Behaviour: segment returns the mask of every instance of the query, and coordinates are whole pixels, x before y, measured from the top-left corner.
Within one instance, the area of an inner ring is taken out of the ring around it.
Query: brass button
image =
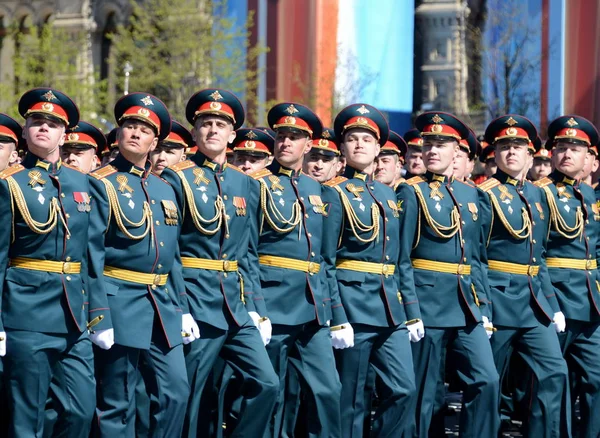
[[[460,264],[458,266],[457,273],[461,275],[464,273],[464,265]]]
[[[466,264],[467,261],[467,258],[465,257],[464,256],[463,260]]]
[[[299,200],[304,201],[304,198],[302,197],[299,198],[301,199]]]
[[[532,261],[535,262],[536,262],[536,258],[532,258]]]
[[[169,292],[168,293],[168,288],[165,288],[165,293],[168,294]]]
[[[229,271],[230,269],[230,265],[231,267],[230,261],[226,260],[223,263],[223,268],[225,271]]]
[[[385,260],[389,260],[390,258],[387,254],[385,257]]]
[[[144,183],[145,186],[148,186],[148,182],[146,180]]]
[[[155,223],[158,227],[160,225],[160,221],[156,220],[158,221],[155,221]]]
[[[311,256],[314,257],[315,257],[315,253],[313,252],[311,252]]]
[[[220,181],[224,181],[224,177],[221,176],[220,179]]]
[[[157,285],[156,287],[156,285],[151,285],[151,288],[154,290],[156,290]]]
[[[64,195],[66,194],[62,193],[59,195],[63,198],[66,196]]]
[[[153,198],[151,201],[152,204],[155,204],[155,200]]]
[[[66,218],[70,218],[70,214],[66,213],[65,217],[66,215]]]
[[[159,244],[162,248],[164,246],[164,242],[161,241]]]
[[[228,276],[227,272],[224,272],[223,275],[226,279]]]
[[[65,278],[68,282],[69,281],[71,280],[71,277],[67,275]]]
[[[85,295],[85,290],[82,289],[82,294]]]
[[[313,236],[311,235],[313,234],[309,233],[307,235],[309,238]]]
[[[532,225],[536,226],[534,225],[536,225],[534,220],[533,222],[532,220]]]
[[[386,236],[386,241],[389,241],[390,239],[390,237],[388,236]]]
[[[228,196],[226,195],[224,195],[223,198],[224,200],[228,200]]]
[[[69,256],[67,256],[65,260],[68,262],[71,261],[71,257]]]
[[[467,223],[465,221],[461,221],[462,225],[465,225]]]
[[[459,203],[459,207],[463,207],[463,204],[461,203]]]
[[[389,221],[389,220],[386,216],[385,219],[386,222]]]
[[[62,266],[63,273],[67,274],[71,273],[71,269],[72,265],[68,262],[64,262],[66,263],[63,263],[63,268]]]
[[[228,258],[227,257],[227,254],[223,254],[222,257],[224,259]]]
[[[537,243],[535,239],[533,239],[532,243],[533,241],[533,244],[536,244]]]
[[[71,236],[69,235],[67,235],[66,238],[68,240],[70,240]]]
[[[85,305],[82,305],[82,310],[85,310]]]
[[[309,215],[307,214],[305,214],[305,218],[309,218]]]
[[[162,268],[162,264],[158,264],[158,266],[157,266],[159,269]]]

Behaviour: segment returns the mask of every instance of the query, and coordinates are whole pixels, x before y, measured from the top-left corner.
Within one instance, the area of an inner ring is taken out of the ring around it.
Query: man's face
[[[395,153],[391,155],[380,155],[376,160],[375,179],[383,184],[393,187],[395,181],[397,177],[397,173],[401,166],[398,157]]]
[[[598,166],[598,162],[595,155],[593,153],[589,152],[588,153],[586,157],[584,167],[581,173],[580,178],[580,179],[584,180],[588,178],[597,168]]]
[[[198,147],[203,153],[211,155],[219,155],[225,152],[228,144],[232,142],[235,138],[235,133],[233,125],[230,120],[224,117],[213,115],[199,116],[195,123],[192,131],[192,135]]]
[[[469,158],[469,154],[463,149],[459,148],[454,159],[453,164],[453,176],[460,181],[466,180],[469,176],[471,172],[473,167],[472,162]]]
[[[89,173],[92,171],[95,164],[95,149],[91,148],[81,149],[70,146],[63,146],[61,149],[61,157],[64,162],[78,169],[84,173]]]
[[[152,165],[152,171],[156,174],[160,175],[165,168],[180,162],[184,156],[184,149],[181,147],[174,148],[160,145],[151,152],[149,158]]]
[[[16,146],[14,142],[4,141],[0,141],[0,171],[4,170],[9,166],[14,164],[18,158],[18,154],[16,150]]]
[[[303,171],[310,176],[319,182],[323,183],[328,181],[337,175],[341,167],[341,164],[337,156],[325,155],[321,154],[316,149],[312,149],[304,158]]]
[[[486,159],[484,166],[484,173],[486,177],[489,177],[493,175],[497,172],[497,165],[495,161],[495,158],[487,160]]]
[[[549,175],[552,171],[552,165],[550,160],[546,159],[534,158],[532,166],[529,173],[532,181],[536,181],[541,179]]]
[[[117,134],[119,151],[125,155],[139,157],[149,154],[157,145],[158,139],[153,128],[149,125],[143,122],[132,119],[130,120],[126,120],[119,129]]]
[[[249,174],[254,172],[260,170],[264,169],[268,164],[268,155],[264,154],[260,156],[255,155],[246,153],[239,151],[234,151],[232,164],[241,169],[244,173]]]
[[[423,161],[422,152],[421,148],[409,147],[408,148],[405,160],[405,168],[410,174],[415,175],[421,175],[425,173],[426,169]]]
[[[23,131],[23,137],[27,142],[28,147],[32,152],[43,155],[50,153],[57,149],[58,147],[63,145],[65,138],[65,125],[56,120],[37,115],[26,118],[25,128]]]
[[[282,129],[278,129],[275,141],[275,148],[274,152],[275,158],[281,165],[291,168],[295,168],[303,161],[304,157],[310,150],[312,146],[312,142],[308,134]]]
[[[423,144],[423,155],[426,168],[433,173],[444,174],[451,168],[456,152],[459,148],[456,140],[443,140],[433,139],[425,137]]]
[[[501,170],[507,174],[515,177],[518,175],[522,175],[524,171],[529,164],[529,159],[530,153],[528,149],[528,143],[526,140],[516,139],[503,139],[495,143],[495,159],[496,163]]]
[[[353,128],[344,133],[343,142],[341,145],[347,164],[356,168],[363,168],[373,164],[380,151],[380,146],[377,139],[372,131],[360,128]]]
[[[588,154],[588,149],[586,145],[582,145],[564,142],[559,142],[555,144],[552,154],[552,158],[554,166],[557,170],[572,178],[578,178],[585,165],[585,161]]]

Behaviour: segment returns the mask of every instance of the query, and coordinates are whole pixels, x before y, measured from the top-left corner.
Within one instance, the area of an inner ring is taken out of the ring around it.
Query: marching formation
[[[402,136],[390,130],[384,115],[371,105],[359,103],[343,108],[329,129],[307,106],[291,102],[276,104],[268,113],[268,127],[244,127],[245,109],[235,95],[223,89],[202,89],[188,100],[185,113],[190,129],[173,119],[160,99],[143,92],[123,96],[113,108],[118,127],[107,135],[79,118],[78,108],[68,96],[48,87],[25,92],[18,105],[25,126],[0,113],[0,330],[2,433],[12,437],[206,437],[210,436],[269,437],[443,437],[445,381],[454,380],[462,392],[461,437],[498,437],[502,419],[520,410],[526,437],[600,437],[600,280],[597,267],[600,210],[591,175],[598,166],[598,130],[586,119],[576,115],[561,116],[549,124],[544,145],[534,125],[522,115],[508,114],[492,121],[485,131],[483,148],[473,131],[453,114],[427,111],[416,118],[414,128]],[[486,173],[477,186],[470,178],[478,157]]]

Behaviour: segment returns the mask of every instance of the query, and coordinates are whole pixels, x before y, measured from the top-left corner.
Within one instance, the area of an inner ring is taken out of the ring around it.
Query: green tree
[[[201,89],[213,86],[227,89],[246,98],[249,121],[256,120],[256,90],[259,72],[256,61],[259,55],[267,52],[265,47],[250,44],[250,30],[253,24],[253,11],[249,12],[245,22],[240,23],[225,14],[227,4],[222,1],[181,0],[176,2],[169,0],[145,0],[141,2],[131,0],[132,12],[129,22],[121,26],[110,36],[112,43],[109,64],[116,78],[116,98],[124,92],[124,66],[127,61],[133,68],[130,75],[128,91],[142,91],[156,95],[166,104],[174,118],[180,121],[185,121],[185,106],[190,96]]]

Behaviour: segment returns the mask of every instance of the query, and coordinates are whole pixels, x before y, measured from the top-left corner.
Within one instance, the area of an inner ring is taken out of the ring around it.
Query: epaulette
[[[548,177],[545,177],[532,183],[538,187],[545,187],[552,184],[553,182],[553,180],[552,179]]]
[[[259,170],[249,174],[249,176],[256,180],[263,178],[265,176],[271,175],[271,171],[269,169],[265,168],[260,170]]]
[[[85,174],[85,173],[81,171],[82,170],[69,164],[63,162],[62,165],[63,166],[68,168],[79,172]]]
[[[108,164],[91,173],[90,175],[99,180],[101,180],[117,172],[117,169],[113,166],[109,164]]]
[[[323,185],[330,187],[334,187],[342,183],[347,180],[347,178],[342,176],[338,176],[324,183]]]
[[[413,186],[419,183],[427,181],[426,180],[426,178],[421,175],[417,175],[415,176],[414,176],[405,181],[406,183],[407,184]]]
[[[598,186],[599,182],[596,182],[592,184],[592,188],[596,189]]]
[[[396,190],[399,185],[406,182],[406,179],[404,178],[400,178],[400,179],[396,181],[393,187],[394,190]]]
[[[245,175],[247,174],[238,167],[234,165],[228,163],[227,166],[227,168],[231,168],[231,169],[241,173]]]
[[[186,160],[181,162],[180,162],[170,166],[168,166],[168,169],[170,169],[176,172],[184,170],[195,166],[194,162],[190,160]]]
[[[5,179],[23,170],[24,170],[24,166],[20,164],[15,164],[15,165],[8,167],[4,170],[0,172],[0,179],[4,180]]]
[[[500,181],[495,178],[490,178],[476,186],[481,190],[487,192],[493,188],[498,186],[501,185]]]

